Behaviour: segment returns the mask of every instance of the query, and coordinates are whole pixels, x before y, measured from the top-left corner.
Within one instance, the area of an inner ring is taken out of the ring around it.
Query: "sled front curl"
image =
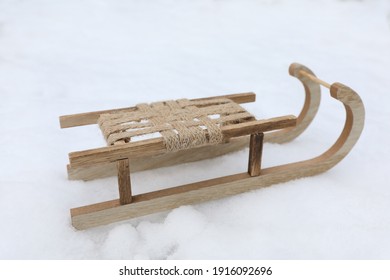
[[[69,179],[78,179],[89,180],[114,175],[118,175],[119,199],[71,209],[72,224],[77,229],[85,229],[175,208],[184,205],[188,205],[221,198],[303,177],[312,176],[323,172],[333,167],[347,155],[359,138],[364,125],[364,106],[358,94],[348,87],[340,83],[328,84],[319,79],[305,66],[295,63],[289,67],[289,73],[301,81],[305,90],[305,100],[303,108],[297,118],[293,116],[285,116],[264,120],[249,119],[245,122],[223,126],[222,131],[224,142],[216,145],[210,145],[167,153],[161,138],[157,138],[135,142],[119,141],[112,146],[70,153],[69,158],[68,173]],[[308,126],[316,115],[320,102],[320,84],[330,89],[330,95],[344,104],[346,115],[345,125],[341,134],[333,146],[321,155],[312,159],[268,168],[261,168],[261,158],[263,142],[284,143],[292,140],[301,134]],[[131,194],[130,171],[136,171],[210,158],[241,149],[249,146],[248,172],[213,179],[138,195]],[[96,124],[100,115],[135,110],[134,107],[64,116],[60,117],[61,128]],[[252,102],[256,99],[254,92],[222,96],[238,103]],[[205,98],[210,100],[222,97]]]

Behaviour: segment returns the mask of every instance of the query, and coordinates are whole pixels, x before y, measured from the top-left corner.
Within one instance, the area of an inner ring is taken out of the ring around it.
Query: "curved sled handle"
[[[363,130],[365,117],[365,109],[362,101],[359,95],[352,89],[340,83],[333,83],[330,87],[330,93],[332,97],[342,102],[344,105],[346,112],[346,121],[342,132],[335,144],[327,151],[317,158],[322,162],[327,162],[331,165],[328,169],[335,165],[345,157],[357,142]]]
[[[359,95],[353,90],[347,86],[340,83],[334,83],[329,86],[330,90],[330,95],[344,104],[346,115],[345,124],[340,136],[332,146],[324,153],[312,159],[302,161],[279,166],[272,167],[263,171],[263,174],[282,174],[283,179],[278,182],[280,182],[298,178],[312,176],[326,171],[330,169],[342,160],[351,150],[358,140],[363,130],[365,117],[365,109],[362,101]],[[305,76],[309,79],[313,78]]]
[[[365,112],[363,103],[359,95],[353,90],[347,86],[340,83],[329,84],[302,69],[297,72],[306,79],[323,86],[329,89],[332,97],[342,102],[346,111],[346,121],[342,132],[338,139],[332,147],[324,153],[318,157],[308,161],[308,163],[312,164],[317,161],[323,164],[326,163],[326,170],[329,169],[335,165],[345,157],[353,147],[361,135],[364,126]]]
[[[319,83],[315,79],[311,79],[301,73],[305,73],[311,76],[310,77],[316,78],[313,72],[307,67],[297,63],[292,63],[289,68],[289,74],[297,78],[303,84],[305,92],[305,101],[300,113],[298,116],[296,126],[265,134],[264,139],[265,142],[278,143],[285,143],[290,141],[294,139],[304,132],[304,131],[310,124],[316,115],[320,104],[321,96],[321,91]]]

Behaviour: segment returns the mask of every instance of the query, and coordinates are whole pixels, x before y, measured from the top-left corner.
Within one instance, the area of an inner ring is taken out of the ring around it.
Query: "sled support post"
[[[124,158],[126,159],[121,159],[117,161],[116,160],[117,173],[118,185],[119,195],[119,199],[120,205],[123,205],[128,204],[132,202],[132,193],[131,189],[130,170],[130,163],[128,158]],[[125,140],[117,141],[114,145],[118,146],[121,145],[125,144]]]
[[[250,135],[249,156],[248,168],[248,172],[251,177],[258,176],[260,175],[261,171],[261,161],[263,145],[264,133],[255,133]]]
[[[123,205],[128,204],[132,202],[132,194],[131,187],[130,174],[129,163],[129,159],[124,159],[117,161],[118,178],[119,196],[119,200],[121,205]]]

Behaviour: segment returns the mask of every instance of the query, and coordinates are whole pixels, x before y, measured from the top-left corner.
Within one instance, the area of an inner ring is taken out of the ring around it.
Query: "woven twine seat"
[[[183,99],[157,102],[149,104],[138,104],[133,111],[103,114],[98,118],[98,123],[103,133],[108,145],[113,145],[119,141],[131,142],[133,137],[141,136],[159,133],[163,139],[167,151],[174,151],[186,149],[212,144],[217,144],[223,142],[222,126],[250,121],[255,119],[253,115],[248,112],[238,104],[226,98],[221,98],[210,100],[193,100]]]

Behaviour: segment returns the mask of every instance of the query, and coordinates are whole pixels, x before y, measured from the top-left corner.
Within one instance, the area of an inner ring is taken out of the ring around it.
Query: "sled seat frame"
[[[290,74],[301,81],[305,90],[305,100],[304,105],[298,117],[291,115],[262,120],[253,119],[242,123],[228,125],[222,127],[224,142],[216,145],[209,145],[176,152],[167,153],[162,138],[157,138],[128,143],[120,141],[111,146],[69,153],[68,175],[70,179],[79,179],[88,180],[117,174],[118,179],[119,199],[71,209],[72,225],[78,229],[84,229],[175,208],[182,205],[198,203],[239,193],[302,177],[314,175],[326,171],[346,156],[358,139],[362,130],[364,121],[364,107],[359,96],[351,89],[339,83],[329,84],[317,78],[310,69],[294,62],[289,69]],[[261,164],[261,156],[264,142],[284,143],[297,137],[306,129],[317,113],[320,100],[320,84],[330,89],[331,96],[343,103],[346,111],[346,122],[340,137],[330,149],[318,157],[300,162],[262,169]],[[249,145],[248,172],[236,174],[137,195],[132,195],[131,187],[130,172],[168,165],[208,158],[243,148]],[[60,124],[62,128],[93,124],[97,123],[98,117],[102,114],[136,110],[134,107],[116,109],[71,115],[60,117]],[[221,96],[237,103],[254,102],[256,97],[253,92]],[[222,98],[219,96],[206,99]]]

